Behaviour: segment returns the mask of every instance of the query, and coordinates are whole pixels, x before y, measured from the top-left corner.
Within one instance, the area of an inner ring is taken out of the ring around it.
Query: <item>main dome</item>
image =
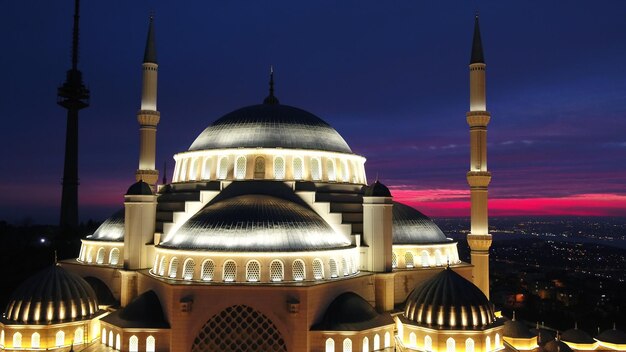
[[[280,148],[314,150],[345,153],[352,153],[350,147],[334,128],[318,117],[302,109],[286,105],[265,103],[242,108],[227,114],[214,122],[201,133],[190,146],[189,151],[217,149],[246,148]]]

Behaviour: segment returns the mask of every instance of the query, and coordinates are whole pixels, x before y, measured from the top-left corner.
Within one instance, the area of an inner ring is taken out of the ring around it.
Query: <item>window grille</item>
[[[284,278],[284,269],[283,264],[280,260],[275,260],[271,262],[270,267],[270,280],[275,282],[282,281]]]
[[[430,265],[429,255],[428,251],[424,250],[421,254],[421,261],[422,267],[429,267]]]
[[[335,352],[335,346],[334,341],[332,338],[328,338],[326,341],[325,348],[325,352]]]
[[[260,266],[259,262],[255,261],[249,261],[246,266],[246,281],[253,282],[258,282],[260,279]]]
[[[342,181],[345,182],[349,182],[349,172],[348,163],[345,161],[343,161],[341,165],[342,165]]]
[[[324,278],[324,274],[322,261],[319,259],[314,259],[313,264],[313,272],[315,280],[320,280]]]
[[[218,169],[219,167],[218,174],[218,179],[225,179],[227,178],[228,168],[228,161],[227,157],[223,157],[219,160],[219,164]]]
[[[77,345],[83,344],[84,334],[84,330],[81,328],[77,328],[74,333],[74,337],[73,342],[76,346]]]
[[[93,261],[93,249],[91,246],[88,250],[87,255],[87,261],[88,263],[92,263]]]
[[[424,349],[427,351],[432,351],[432,338],[428,335],[426,335],[424,339]]]
[[[173,258],[172,258],[169,265],[168,276],[171,278],[176,278],[177,276],[178,259],[175,257]]]
[[[31,347],[34,348],[40,348],[40,334],[35,332],[35,333],[32,334],[31,339]]]
[[[113,333],[111,330],[109,333],[109,340],[108,338],[109,343],[108,345],[109,347],[113,347],[114,343],[113,337]]]
[[[183,279],[188,280],[193,280],[194,273],[195,269],[195,263],[193,259],[189,258],[185,262],[183,270]]]
[[[109,261],[110,265],[118,265],[119,261],[119,256],[120,252],[118,248],[113,248],[110,253],[109,257]]]
[[[319,160],[315,158],[312,158],[311,161],[311,176],[314,181],[317,181],[321,179],[321,173]]]
[[[236,280],[236,275],[237,267],[235,262],[231,260],[229,260],[224,263],[223,270],[223,281],[230,282],[232,282]]]
[[[373,350],[375,351],[380,349],[380,337],[377,333],[374,337],[373,345]]]
[[[165,264],[166,258],[167,257],[163,256],[160,261],[159,270],[158,274],[161,276],[164,276],[165,272]]]
[[[446,340],[446,351],[449,352],[455,352],[455,340],[451,337]]]
[[[350,338],[345,338],[343,342],[343,352],[352,352],[352,342]]]
[[[98,249],[96,259],[96,263],[98,264],[102,264],[104,263],[105,249],[101,247],[101,248]]]
[[[334,164],[333,160],[329,159],[328,158],[326,162],[327,170],[327,177],[329,181],[336,181],[336,178]]]
[[[17,332],[13,335],[13,347],[16,348],[21,348],[22,341],[22,337],[21,333]]]
[[[397,256],[395,252],[393,253],[392,254],[392,268],[396,268],[397,266]]]
[[[347,261],[345,257],[341,259],[341,262],[343,274],[344,276],[348,276],[349,274],[349,269]]]
[[[137,336],[134,335],[129,338],[129,352],[138,352],[138,340]]]
[[[303,161],[301,158],[297,157],[293,159],[293,176],[295,180],[299,180],[303,179],[304,170],[303,165]]]
[[[283,157],[276,157],[274,160],[274,175],[275,179],[280,180],[284,179],[285,177],[285,161]]]
[[[368,337],[364,337],[362,343],[362,352],[369,352],[369,341]]]
[[[411,347],[416,348],[417,346],[417,337],[415,333],[413,332],[411,332],[409,336],[409,343]]]
[[[240,180],[245,179],[246,173],[246,157],[244,156],[240,156],[236,159],[236,163],[235,178]]]
[[[413,268],[414,266],[414,258],[412,253],[410,252],[406,252],[405,255],[405,266],[408,268]]]
[[[65,341],[65,333],[62,331],[58,331],[55,336],[55,346],[58,347],[63,346]]]
[[[305,265],[303,261],[299,259],[298,259],[293,262],[292,268],[293,278],[296,281],[301,281],[305,280]]]
[[[155,338],[151,335],[146,338],[146,352],[155,352]]]
[[[210,179],[211,173],[211,168],[212,166],[211,159],[208,158],[204,160],[204,164],[202,178],[205,179]]]
[[[214,274],[214,262],[211,260],[205,260],[202,265],[202,280],[206,281],[210,281],[213,280]]]
[[[331,278],[335,278],[338,277],[337,263],[336,262],[334,259],[330,259],[329,261],[330,273]]]

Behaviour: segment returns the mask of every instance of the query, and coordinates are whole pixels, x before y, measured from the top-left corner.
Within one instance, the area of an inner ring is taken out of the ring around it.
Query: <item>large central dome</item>
[[[323,120],[308,112],[298,108],[286,105],[265,103],[241,108],[225,115],[205,129],[190,146],[189,151],[216,149],[243,148],[281,148],[315,150],[345,153],[352,153],[351,149],[339,133]]]

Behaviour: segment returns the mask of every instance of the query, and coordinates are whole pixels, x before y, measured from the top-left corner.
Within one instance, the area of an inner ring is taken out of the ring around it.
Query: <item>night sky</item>
[[[309,110],[335,127],[356,153],[365,156],[370,183],[377,176],[392,189],[397,200],[407,202],[431,216],[469,216],[469,192],[465,177],[469,162],[469,129],[464,117],[468,107],[468,67],[475,10],[479,9],[487,69],[488,108],[492,116],[489,127],[490,215],[626,215],[626,1],[617,1],[346,1],[184,1],[82,1],[80,67],[92,94],[91,106],[80,113],[80,218],[101,220],[123,205],[123,193],[133,181],[137,166],[139,133],[136,115],[140,101],[141,66],[150,10],[154,11],[159,67],[159,109],[162,115],[157,134],[157,168],[167,161],[170,179],[174,153],[186,150],[204,128],[221,116],[240,107],[260,103],[267,94],[268,66],[275,65],[276,93],[282,103]],[[0,7],[0,72],[0,158],[0,219],[16,222],[28,217],[39,223],[58,223],[66,120],[66,111],[56,105],[56,91],[70,65],[73,0],[41,1],[3,1]]]

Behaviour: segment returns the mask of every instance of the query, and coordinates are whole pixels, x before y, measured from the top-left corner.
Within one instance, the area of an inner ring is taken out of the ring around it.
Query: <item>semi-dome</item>
[[[281,182],[236,182],[227,187],[222,193],[184,224],[175,233],[164,240],[159,246],[165,248],[217,251],[274,252],[288,252],[326,250],[352,247],[348,237],[336,231],[305,203],[296,199],[292,192],[292,199],[279,197],[288,188]],[[275,190],[274,196],[271,191]]]
[[[292,106],[266,103],[242,108],[227,114],[217,120],[204,130],[190,146],[189,151],[216,149],[247,148],[281,148],[315,150],[345,153],[353,153],[348,145],[335,129],[318,117],[304,110]]]
[[[56,264],[41,271],[28,279],[15,290],[5,311],[5,319],[11,322],[23,324],[48,324],[87,319],[94,315],[98,309],[98,304],[95,292],[87,282],[79,276]]]
[[[493,308],[487,298],[478,287],[448,267],[413,290],[406,300],[404,314],[405,318],[419,325],[444,329],[481,329],[495,323],[496,319]]]
[[[360,331],[391,324],[393,324],[392,318],[388,315],[379,314],[367,301],[357,294],[352,292],[345,292],[334,299],[327,309],[320,323],[313,327],[314,330],[333,331]]]
[[[125,228],[125,210],[126,209],[122,208],[117,211],[100,225],[93,234],[86,236],[86,240],[106,241],[117,242],[123,242],[124,238]]]
[[[426,244],[447,243],[451,242],[434,222],[429,218],[417,210],[402,203],[394,202],[393,211],[393,244]]]

